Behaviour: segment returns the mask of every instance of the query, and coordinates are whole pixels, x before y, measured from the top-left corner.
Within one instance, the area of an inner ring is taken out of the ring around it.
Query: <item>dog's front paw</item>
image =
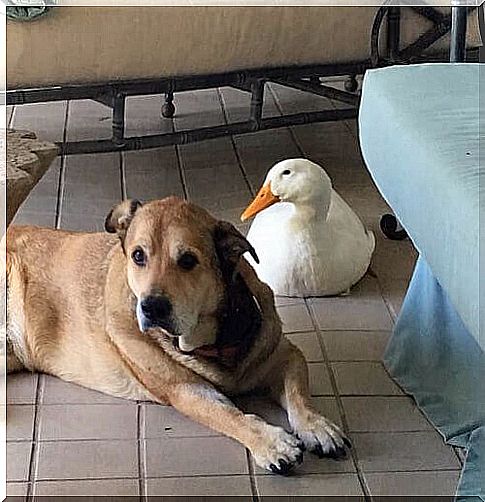
[[[350,441],[338,427],[326,418],[316,413],[310,413],[306,416],[291,420],[294,432],[301,440],[309,451],[315,454],[320,458],[327,457],[337,459],[346,457],[346,447],[350,449],[351,445]]]
[[[277,474],[286,475],[298,464],[302,463],[303,457],[304,445],[299,439],[285,431],[283,428],[265,424],[257,445],[251,448],[251,452],[257,464],[261,467]]]

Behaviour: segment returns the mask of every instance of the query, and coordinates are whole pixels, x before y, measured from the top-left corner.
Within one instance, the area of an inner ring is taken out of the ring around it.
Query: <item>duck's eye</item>
[[[282,175],[287,176],[285,175],[290,175],[291,173],[291,171],[287,169],[288,170],[284,170],[282,173]]]
[[[142,248],[136,248],[132,253],[132,259],[133,261],[136,265],[141,267],[146,265],[146,255]]]
[[[184,253],[179,257],[177,262],[178,266],[185,270],[191,270],[195,268],[195,267],[199,262],[197,258],[194,254],[187,252],[185,253]]]

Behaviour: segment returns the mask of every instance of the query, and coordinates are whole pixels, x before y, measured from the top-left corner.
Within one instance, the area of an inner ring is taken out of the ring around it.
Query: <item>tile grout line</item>
[[[137,404],[137,450],[138,472],[138,482],[139,498],[140,502],[143,502],[146,498],[145,482],[146,476],[146,466],[145,462],[146,458],[145,453],[145,442],[141,440],[141,431],[145,429],[145,416],[144,409],[142,409],[142,405],[139,401]]]
[[[7,122],[7,128],[11,128],[14,120],[14,116],[16,111],[16,106],[13,106],[11,115],[10,116]]]
[[[186,179],[185,172],[184,163],[180,149],[180,145],[175,145],[175,150],[177,161],[179,176],[185,200],[189,200],[189,198]]]
[[[240,171],[247,186],[251,195],[254,197],[256,192],[249,179],[237,147],[233,135],[231,135],[230,139],[233,151],[235,155]],[[217,88],[216,90],[219,101],[221,107],[224,120],[225,124],[229,124],[227,112],[225,104],[220,88]]]
[[[289,133],[295,145],[301,156],[306,157],[306,153],[300,142],[297,137],[294,131],[294,127],[290,126],[285,128]],[[283,109],[279,99],[274,90],[271,86],[267,86],[273,99],[277,109],[280,115],[284,115]]]
[[[125,158],[123,152],[118,152],[119,158],[119,166],[120,182],[121,198],[123,201],[127,200],[126,176],[125,167]]]
[[[26,499],[28,501],[33,494],[35,477],[36,477],[36,471],[38,464],[38,457],[40,453],[39,429],[40,413],[39,415],[40,399],[42,394],[43,384],[44,382],[43,375],[39,375],[36,386],[33,423],[32,436],[32,441],[29,465],[28,480]]]
[[[62,154],[61,158],[59,172],[58,185],[56,205],[55,216],[55,228],[58,229],[60,228],[61,219],[62,215],[62,209],[64,193],[65,185],[65,178],[66,156]],[[64,119],[62,140],[63,146],[66,142],[67,138],[67,133],[68,121],[70,109],[70,99],[66,103],[66,109]]]
[[[245,448],[247,463],[248,467],[249,479],[252,497],[253,502],[260,502],[260,497],[258,492],[255,474],[255,471],[251,454],[249,449]]]
[[[305,298],[306,308],[309,314],[316,332],[319,345],[321,349],[334,395],[335,400],[338,408],[344,431],[346,435],[350,435],[350,430],[342,401],[338,388],[335,375],[334,374],[323,339],[320,334],[319,327],[313,311]],[[362,471],[359,464],[356,450],[354,445],[350,453],[357,475],[358,479],[366,501],[371,501],[371,496],[368,488]]]

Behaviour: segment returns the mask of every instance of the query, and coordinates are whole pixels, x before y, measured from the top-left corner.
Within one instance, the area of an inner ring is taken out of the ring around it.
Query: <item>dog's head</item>
[[[106,218],[105,227],[108,232],[118,234],[126,259],[126,273],[129,286],[136,298],[136,315],[140,330],[156,336],[160,329],[172,336],[180,336],[187,340],[193,337],[204,338],[204,333],[216,333],[218,325],[218,314],[228,286],[234,278],[234,270],[243,253],[250,252],[257,261],[254,249],[237,229],[229,223],[215,220],[204,210],[175,196],[143,205],[139,201],[128,200],[115,207]]]

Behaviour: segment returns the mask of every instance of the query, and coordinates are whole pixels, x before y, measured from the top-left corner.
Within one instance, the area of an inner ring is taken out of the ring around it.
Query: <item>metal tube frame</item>
[[[466,34],[468,10],[465,6],[453,6],[452,9],[451,34],[450,55],[450,62],[464,62],[466,57]]]
[[[470,8],[456,7],[451,16],[446,16],[430,7],[411,7],[419,14],[433,22],[433,26],[407,47],[400,49],[400,7],[381,7],[376,14],[371,34],[371,57],[367,60],[340,64],[258,69],[230,72],[223,74],[108,82],[104,83],[63,85],[40,88],[7,90],[7,105],[63,100],[92,99],[112,108],[112,138],[108,140],[94,140],[62,143],[58,145],[61,155],[134,150],[184,144],[228,135],[241,134],[267,129],[319,122],[351,119],[357,116],[360,97],[356,93],[343,91],[324,85],[320,79],[332,76],[354,76],[363,74],[369,68],[404,62],[445,61],[449,59],[449,53],[438,54],[433,57],[423,56],[422,52],[453,28],[452,53],[458,58],[465,50],[463,31]],[[172,103],[174,93],[179,92],[212,88],[228,86],[251,93],[250,115],[248,121],[156,135],[125,137],[125,104],[127,96],[157,94],[165,95],[165,105]],[[265,85],[270,81],[292,88],[322,96],[348,104],[349,108],[283,115],[279,117],[263,118],[263,105]],[[379,38],[381,26],[387,16],[388,27],[386,59],[379,54]],[[466,51],[470,60],[478,59],[478,50]],[[353,86],[346,86],[347,89],[354,90]]]

